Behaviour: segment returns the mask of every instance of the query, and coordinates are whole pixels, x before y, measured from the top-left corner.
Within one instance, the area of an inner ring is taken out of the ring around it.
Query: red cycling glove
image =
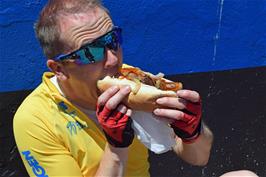
[[[134,131],[131,126],[132,122],[132,119],[128,116],[116,110],[111,110],[109,109],[105,106],[101,106],[97,105],[96,115],[97,115],[98,120],[102,127],[105,135],[107,139],[108,143],[115,147],[121,147],[119,148],[127,147],[131,144],[132,144],[134,137]]]
[[[201,99],[200,101],[196,103],[190,102],[187,103],[186,108],[187,109],[183,110],[184,114],[183,118],[180,120],[175,120],[171,125],[171,126],[174,130],[175,134],[182,139],[183,142],[188,143],[192,143],[199,137],[201,130],[201,122],[202,108]]]

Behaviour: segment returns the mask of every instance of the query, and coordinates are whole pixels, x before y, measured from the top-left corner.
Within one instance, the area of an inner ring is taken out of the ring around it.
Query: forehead
[[[94,7],[96,8],[90,9],[86,12],[71,14],[66,15],[62,15],[59,20],[60,31],[61,33],[61,38],[70,43],[75,44],[74,48],[76,48],[80,47],[83,43],[91,41],[100,36],[104,34],[112,29],[113,25],[112,21],[110,17],[104,10],[97,7]]]

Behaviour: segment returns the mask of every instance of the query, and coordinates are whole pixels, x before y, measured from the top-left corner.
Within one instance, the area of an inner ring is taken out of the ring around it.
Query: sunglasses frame
[[[103,50],[103,54],[104,56],[105,48],[105,47],[109,48],[112,50],[113,50],[117,51],[118,49],[122,44],[122,28],[118,27],[119,26],[114,26],[111,31],[110,31],[95,39],[91,42],[85,44],[78,49],[72,52],[67,54],[63,54],[59,55],[53,59],[54,61],[58,62],[62,62],[68,60],[74,60],[75,62],[76,63],[80,65],[87,64],[95,63],[96,62],[101,61],[105,58],[103,56],[102,59],[97,59],[97,61],[94,60],[94,56],[92,55],[90,51],[87,51],[89,47],[92,48],[98,45],[100,44],[98,43],[104,42],[104,44],[100,47],[98,46],[100,49],[102,46]],[[108,37],[112,33],[120,33],[117,36],[116,42],[117,46],[113,47],[115,46],[110,47],[110,43],[111,45],[113,42],[107,39],[103,39],[103,38]],[[84,53],[86,53],[86,60],[77,53],[83,50],[85,50]],[[87,54],[92,56],[90,59],[87,55]]]

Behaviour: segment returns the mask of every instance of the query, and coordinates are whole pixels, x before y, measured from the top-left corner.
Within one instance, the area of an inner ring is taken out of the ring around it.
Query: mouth
[[[104,74],[103,75],[100,79],[102,79],[107,76],[114,77],[114,78],[118,78],[121,74],[120,75],[120,70],[118,69],[113,69],[115,70],[110,70],[108,71]]]
[[[106,72],[102,75],[103,76],[99,78],[98,81],[103,79],[107,76],[114,77],[115,78],[119,78],[117,77],[121,76],[120,71],[119,69],[113,69],[115,70],[110,70]],[[97,81],[95,85],[96,85],[96,91],[97,89],[96,93],[98,97],[102,94],[101,93],[97,86]]]
[[[118,77],[121,75],[119,71],[115,71],[117,72],[111,72],[105,75],[108,76],[117,78]]]

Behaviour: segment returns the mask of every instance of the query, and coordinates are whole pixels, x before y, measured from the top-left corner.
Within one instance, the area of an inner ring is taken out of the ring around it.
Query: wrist
[[[128,148],[130,147],[116,147],[110,144],[105,145],[110,149],[111,152],[118,153],[124,153],[128,152]]]
[[[115,147],[109,144],[107,144],[105,150],[106,152],[110,153],[113,160],[119,162],[126,162],[128,157],[128,147],[121,148],[119,147]]]
[[[124,170],[125,169],[128,156],[128,148],[116,148],[112,146],[107,143],[105,147],[99,167],[95,176],[123,176]]]
[[[197,133],[192,136],[188,138],[184,138],[183,137],[182,142],[186,144],[191,144],[195,142],[197,139],[198,141],[198,139],[203,132],[204,126],[204,124],[201,120],[199,124],[199,125],[195,132]]]
[[[118,134],[113,134],[113,136],[111,136],[107,133],[105,132],[107,131],[103,130],[104,133],[108,143],[111,147],[120,149],[127,148],[132,144],[134,137],[134,131],[132,128],[128,130],[128,132],[123,135],[119,135],[123,137],[122,138],[120,137],[121,138],[116,137],[116,140],[114,137]],[[131,125],[132,124],[128,125],[131,126]],[[120,139],[120,141],[117,140]]]
[[[199,137],[200,135],[200,133],[198,133],[193,136],[189,138],[181,138],[182,142],[186,144],[191,144],[195,142]]]

